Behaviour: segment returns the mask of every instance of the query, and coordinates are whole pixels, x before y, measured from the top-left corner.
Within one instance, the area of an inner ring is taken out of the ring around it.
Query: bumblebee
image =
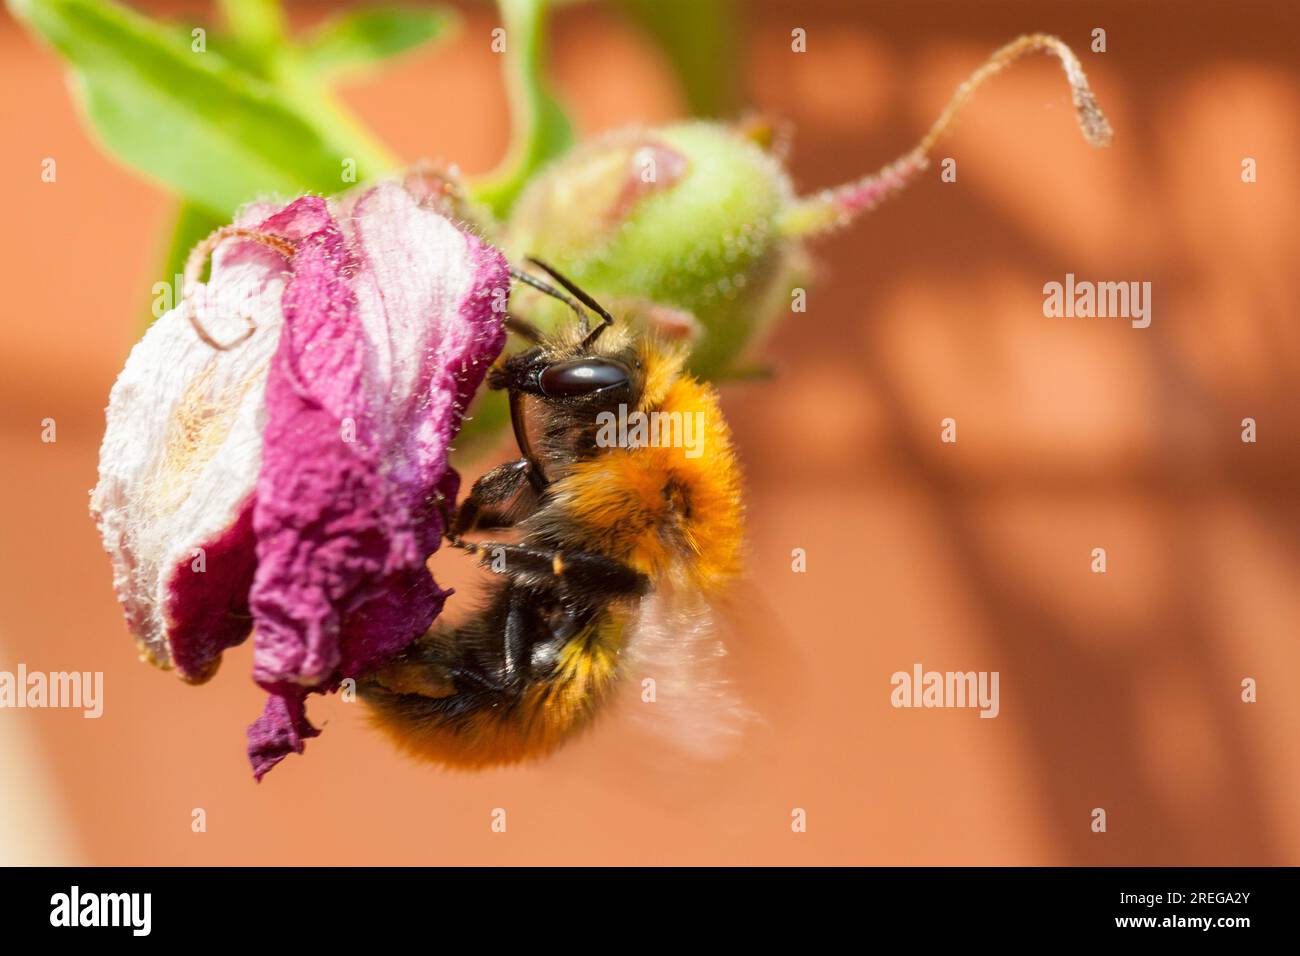
[[[403,750],[445,766],[476,767],[511,763],[549,753],[581,729],[606,705],[642,634],[654,630],[658,640],[686,642],[701,633],[708,604],[739,573],[743,524],[740,470],[715,391],[684,372],[685,348],[631,332],[574,283],[540,260],[528,259],[564,290],[523,271],[511,270],[514,279],[567,304],[577,322],[552,336],[508,313],[505,326],[531,345],[490,371],[489,388],[506,391],[520,457],[484,473],[458,508],[444,507],[446,538],[490,571],[486,603],[461,624],[436,626],[393,662],[361,682],[358,688],[378,724]],[[600,420],[630,414],[699,423],[696,448],[688,450],[673,442],[602,440]],[[466,535],[510,529],[515,541],[468,541]]]

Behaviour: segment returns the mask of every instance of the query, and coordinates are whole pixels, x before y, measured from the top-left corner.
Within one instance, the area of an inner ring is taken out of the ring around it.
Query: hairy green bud
[[[591,140],[542,172],[523,193],[506,225],[501,242],[514,262],[532,254],[558,268],[622,319],[641,322],[663,335],[693,338],[692,366],[707,377],[723,373],[774,310],[777,299],[788,298],[791,280],[802,264],[800,241],[779,235],[779,219],[795,199],[788,175],[779,162],[739,130],[717,123],[691,122],[654,129],[632,128]],[[511,305],[544,327],[569,319],[564,306],[524,287],[516,292]]]
[[[792,291],[807,275],[806,239],[838,229],[910,183],[928,166],[928,154],[979,85],[1028,52],[1045,52],[1060,59],[1070,83],[1081,130],[1092,145],[1106,146],[1112,134],[1092,95],[1077,57],[1057,38],[1038,34],[1021,37],[998,50],[961,85],[934,125],[912,150],[873,175],[806,197],[797,197],[784,166],[743,127],[704,122],[622,130],[587,142],[548,166],[530,183],[514,207],[498,239],[517,265],[532,255],[560,270],[624,321],[635,321],[662,334],[690,337],[692,370],[707,378],[724,378],[741,372],[744,352],[791,302]],[[512,295],[511,308],[545,328],[570,319],[565,306],[522,285]]]

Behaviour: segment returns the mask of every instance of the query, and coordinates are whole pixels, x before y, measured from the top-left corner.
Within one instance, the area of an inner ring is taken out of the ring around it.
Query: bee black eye
[[[540,375],[539,383],[543,396],[565,398],[587,395],[606,388],[629,384],[629,370],[621,363],[611,359],[595,358],[585,358],[556,363],[545,368]]]

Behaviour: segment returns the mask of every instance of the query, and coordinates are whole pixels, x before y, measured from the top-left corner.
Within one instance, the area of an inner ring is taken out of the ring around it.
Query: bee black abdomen
[[[361,684],[361,695],[382,727],[408,750],[450,765],[483,765],[506,762],[543,752],[558,744],[565,729],[587,716],[586,701],[594,698],[585,690],[595,674],[612,679],[611,655],[596,637],[607,632],[605,612],[562,600],[555,592],[506,579],[493,585],[490,600],[477,615],[455,627],[439,627],[411,647],[402,659]],[[568,693],[576,681],[583,685],[583,693]]]

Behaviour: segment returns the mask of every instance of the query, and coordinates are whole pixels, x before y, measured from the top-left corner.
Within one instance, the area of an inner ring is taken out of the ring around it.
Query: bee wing
[[[746,705],[736,686],[725,640],[728,617],[724,608],[715,607],[697,592],[662,590],[643,598],[629,625],[628,638],[622,661],[625,695],[622,706],[632,728],[670,744],[678,752],[702,760],[719,760],[734,752],[747,728],[759,721],[757,713]]]

